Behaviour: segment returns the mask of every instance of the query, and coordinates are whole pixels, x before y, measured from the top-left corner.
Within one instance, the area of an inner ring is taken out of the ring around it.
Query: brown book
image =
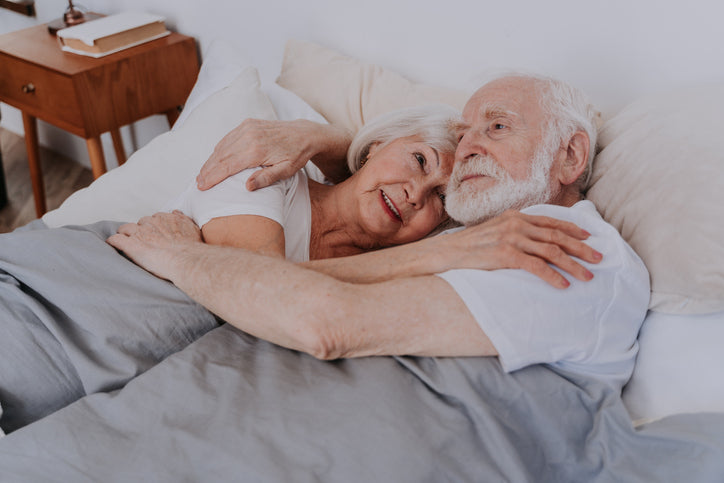
[[[94,57],[99,57],[152,40],[162,37],[169,34],[162,17],[145,13],[120,13],[84,23],[79,25],[58,31],[57,36],[63,50],[74,53]]]

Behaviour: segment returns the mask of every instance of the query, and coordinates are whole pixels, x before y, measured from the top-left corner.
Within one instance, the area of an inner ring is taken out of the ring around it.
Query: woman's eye
[[[495,123],[494,125],[494,129],[496,130],[505,129],[507,126],[501,123]]]
[[[419,153],[415,153],[415,158],[422,168],[423,167],[424,167],[426,163],[426,159],[423,155]]]

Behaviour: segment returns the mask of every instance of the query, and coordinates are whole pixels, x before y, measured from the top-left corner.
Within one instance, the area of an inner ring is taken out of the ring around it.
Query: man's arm
[[[160,277],[170,280],[190,296],[226,321],[259,338],[324,359],[373,355],[483,356],[498,354],[454,290],[443,280],[436,277],[419,277],[365,285],[352,285],[284,261],[233,248],[207,245],[183,235],[191,230],[186,225],[193,222],[179,214],[164,214],[146,218],[139,224],[124,225],[108,242],[124,252],[138,264]]]
[[[247,119],[223,138],[216,146],[213,153],[203,166],[197,178],[198,189],[206,190],[227,178],[247,168],[265,166],[265,168],[254,173],[247,182],[247,189],[252,190],[268,186],[279,180],[290,177],[304,166],[311,159],[330,180],[338,182],[349,176],[346,161],[346,154],[353,135],[347,130],[330,125],[321,124],[306,120],[286,121],[272,121]]]
[[[516,211],[510,211],[485,223],[454,233],[427,238],[414,243],[354,256],[320,260],[304,263],[306,267],[344,281],[356,283],[371,283],[400,278],[434,274],[457,268],[467,268],[485,270],[512,268],[524,269],[558,288],[565,288],[570,285],[563,275],[553,269],[549,263],[567,272],[579,280],[586,281],[592,278],[592,273],[571,257],[575,257],[590,263],[599,263],[602,255],[581,241],[588,238],[589,234],[572,223],[548,217],[526,215]]]

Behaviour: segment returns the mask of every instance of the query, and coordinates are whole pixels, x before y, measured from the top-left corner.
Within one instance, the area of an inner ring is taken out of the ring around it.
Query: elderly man
[[[255,336],[326,359],[375,355],[497,356],[506,372],[543,362],[594,377],[620,388],[631,374],[637,349],[636,337],[647,307],[649,294],[648,275],[640,259],[581,194],[592,161],[595,132],[591,107],[578,92],[563,83],[539,78],[516,76],[497,79],[478,90],[465,106],[454,170],[448,187],[446,207],[452,217],[466,225],[483,224],[473,228],[372,254],[354,274],[355,285],[323,273],[337,274],[340,265],[350,261],[330,261],[316,271],[239,250],[202,244],[196,225],[179,214],[159,215],[124,227],[108,241],[146,269],[169,280],[226,321]],[[496,226],[502,223],[550,236],[530,215],[542,215],[556,220],[559,226],[579,225],[591,248],[577,252],[583,266],[568,270],[581,280],[569,281],[537,257],[552,261],[561,258],[561,250],[545,243],[521,252],[536,255],[524,257],[518,268],[537,259],[539,264],[528,271],[548,274],[545,278],[559,289],[522,270],[496,270],[494,249],[489,260],[481,255],[478,270],[451,270],[439,275],[419,275],[414,260],[429,256],[441,260],[437,268],[445,270],[446,252],[465,257],[465,247],[498,243]],[[327,145],[344,146],[341,136]],[[508,209],[523,210],[523,214],[504,213]]]

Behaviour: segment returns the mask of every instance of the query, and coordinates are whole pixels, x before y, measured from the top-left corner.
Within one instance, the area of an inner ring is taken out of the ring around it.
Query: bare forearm
[[[433,248],[436,242],[431,239],[426,239],[414,243],[365,253],[359,255],[310,261],[302,264],[307,268],[330,276],[342,281],[353,283],[371,283],[402,278],[434,274],[446,270],[450,266],[445,264],[440,251]]]
[[[310,158],[325,175],[329,179],[335,183],[341,182],[351,175],[346,162],[346,158],[347,150],[353,138],[352,133],[345,129],[329,125],[318,125],[317,130],[317,135],[314,139],[316,153]]]
[[[194,299],[225,320],[245,332],[285,347],[306,352],[320,359],[330,359],[382,355],[483,356],[498,355],[495,349],[470,314],[462,301],[447,283],[436,277],[424,277],[360,286],[339,282],[323,275],[286,262],[261,256],[241,250],[198,245],[179,256],[170,279]]]
[[[247,333],[285,347],[310,353],[316,356],[320,355],[319,343],[314,326],[315,318],[308,315],[320,312],[315,305],[331,279],[278,259],[263,256],[244,250],[200,244],[196,244],[180,249],[170,250],[165,264],[163,275],[191,297],[224,320]],[[316,292],[317,297],[311,297],[310,293]]]

